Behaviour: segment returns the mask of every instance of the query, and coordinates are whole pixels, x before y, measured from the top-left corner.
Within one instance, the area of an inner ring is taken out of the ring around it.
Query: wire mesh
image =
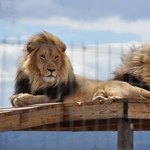
[[[117,132],[110,132],[111,128],[111,122],[114,121],[110,119],[110,115],[111,114],[107,113],[106,126],[106,132],[99,132],[99,119],[95,116],[95,122],[94,131],[88,133],[86,128],[87,122],[85,117],[86,115],[86,108],[83,104],[82,111],[82,132],[63,132],[61,130],[60,117],[57,118],[56,131],[58,132],[46,131],[46,128],[46,122],[43,123],[42,130],[45,130],[45,131],[34,132],[29,130],[24,132],[22,131],[11,131],[3,133],[0,133],[0,149],[2,150],[9,149],[13,150],[22,149],[37,149],[35,150],[42,149],[44,150],[49,149],[72,149],[76,150],[81,149],[86,150],[90,149],[97,150],[104,149],[112,150],[117,148]],[[121,44],[117,46],[112,44],[102,45],[96,44],[92,46],[86,45],[82,42],[81,46],[76,46],[72,44],[68,45],[67,51],[66,52],[70,59],[74,69],[74,73],[90,78],[104,80],[110,80],[113,78],[112,71],[115,70],[116,65],[121,63],[120,60],[120,56],[130,51],[130,49]],[[4,38],[0,46],[1,47],[0,54],[1,71],[0,78],[1,76],[0,85],[1,96],[0,103],[0,107],[11,106],[9,98],[13,93],[14,87],[14,81],[19,61],[22,55],[22,50],[24,47],[24,45],[18,37],[15,44],[9,44],[7,38]],[[72,131],[75,126],[74,119],[71,115],[69,123],[70,127],[70,131]],[[134,135],[140,139],[137,141],[143,141],[143,136],[147,133],[139,132]],[[143,131],[142,120],[143,119],[139,119],[139,131]],[[57,116],[61,115],[60,110],[59,104],[55,112]],[[98,105],[95,105],[95,114],[99,112]],[[44,119],[47,114],[48,116],[46,109],[42,113]],[[70,106],[70,113],[73,114],[74,112],[74,108]],[[85,99],[85,94],[83,91],[82,99]],[[70,103],[73,103],[73,95],[70,100]],[[82,83],[86,82],[87,79],[83,78]],[[61,89],[57,88],[57,93],[60,93]],[[33,116],[31,111],[30,116],[32,121]],[[34,122],[31,121],[29,123],[31,127]],[[139,143],[139,147],[136,147],[136,149],[142,149]],[[44,90],[44,93],[47,93],[47,90]],[[72,91],[74,87],[70,87],[73,88],[69,91]],[[130,80],[132,81],[132,77]]]

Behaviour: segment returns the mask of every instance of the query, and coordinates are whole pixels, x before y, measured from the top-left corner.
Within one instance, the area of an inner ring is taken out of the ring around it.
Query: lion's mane
[[[16,77],[15,90],[14,94],[25,93],[33,94],[36,95],[43,94],[42,90],[43,91],[44,91],[50,95],[56,96],[63,90],[69,86],[70,82],[74,81],[74,75],[72,66],[68,56],[67,56],[65,52],[66,48],[65,44],[56,36],[55,36],[45,31],[41,33],[34,36],[30,38],[25,47],[24,51],[24,55],[19,64],[19,65]],[[38,60],[34,59],[37,52],[40,48],[39,48],[42,43],[52,44],[58,48],[61,54],[61,59],[60,68],[58,71],[58,76],[57,80],[55,84],[47,83],[42,79],[39,71],[36,65]]]
[[[114,80],[118,80],[125,81],[131,84],[132,85],[138,86],[145,89],[150,90],[150,45],[148,44],[143,44],[143,45],[137,48],[134,47],[130,53],[123,56],[122,59],[122,64],[113,72],[115,76],[114,79]]]

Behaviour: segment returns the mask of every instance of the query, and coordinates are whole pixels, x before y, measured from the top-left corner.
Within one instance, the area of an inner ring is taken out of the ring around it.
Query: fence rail
[[[142,102],[139,100],[135,100],[128,102],[124,99],[120,100],[116,100],[106,101],[104,104],[92,102],[78,103],[61,103],[43,104],[31,105],[27,107],[17,108],[12,107],[4,108],[0,108],[0,121],[1,123],[0,128],[0,132],[21,130],[26,131],[118,131],[118,149],[124,148],[133,149],[133,131],[139,130],[144,131],[150,130],[150,125],[149,127],[150,119],[150,100],[146,99]],[[82,112],[84,108],[84,113]],[[109,123],[107,122],[109,118]],[[141,127],[142,124],[142,129]]]
[[[139,130],[138,121],[140,124],[142,120],[142,127],[140,130],[144,131],[146,130],[150,130],[150,126],[148,126],[149,121],[150,117],[150,101],[146,100],[145,99],[142,103],[140,99],[132,102],[128,102],[124,99],[119,101],[117,100],[109,101],[103,104],[99,103],[92,102],[78,103],[61,103],[41,104],[31,105],[27,107],[16,108],[14,107],[8,107],[0,108],[0,120],[1,124],[0,127],[0,132],[15,130],[43,130],[57,131],[55,127],[59,126],[58,131],[81,131],[82,131],[84,127],[86,131],[91,130],[95,131],[96,129],[103,132],[105,128],[107,132],[108,131],[115,131],[117,124],[115,120],[120,118],[135,119],[135,123],[136,125],[134,130]],[[127,114],[124,113],[124,106],[127,102]],[[110,126],[106,120],[111,118]],[[71,126],[70,122],[74,122],[72,126]],[[84,125],[83,126],[83,121],[86,121]],[[84,113],[82,112],[84,108]],[[95,121],[98,120],[98,122]]]

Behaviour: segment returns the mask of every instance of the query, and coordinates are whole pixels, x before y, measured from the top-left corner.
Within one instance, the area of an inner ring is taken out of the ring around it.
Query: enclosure
[[[124,100],[126,99],[109,101],[103,104],[98,102],[76,103],[71,102],[67,104],[60,103],[52,104],[39,104],[21,108],[12,108],[9,99],[13,92],[15,76],[19,61],[23,54],[23,50],[25,42],[18,38],[14,41],[11,41],[5,38],[1,42],[0,46],[1,52],[0,57],[1,71],[0,89],[1,93],[0,97],[0,123],[1,121],[0,130],[0,148],[3,149],[67,149],[111,149],[119,149],[125,146],[131,149],[149,149],[149,117],[150,105],[148,100]],[[107,44],[103,45],[99,44],[91,45],[85,45],[82,42],[81,46],[74,45],[71,43],[67,48],[66,52],[69,56],[75,73],[81,75],[94,79],[106,80],[110,80],[114,77],[112,73],[121,62],[120,56],[131,51],[127,44]],[[138,46],[142,43],[133,43]]]

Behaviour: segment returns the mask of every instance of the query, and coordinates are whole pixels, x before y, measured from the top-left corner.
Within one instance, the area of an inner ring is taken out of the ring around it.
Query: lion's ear
[[[27,50],[28,52],[32,52],[34,50],[35,46],[36,45],[32,42],[28,42],[27,46]]]
[[[66,51],[66,46],[61,40],[60,47],[63,53],[64,52]]]

